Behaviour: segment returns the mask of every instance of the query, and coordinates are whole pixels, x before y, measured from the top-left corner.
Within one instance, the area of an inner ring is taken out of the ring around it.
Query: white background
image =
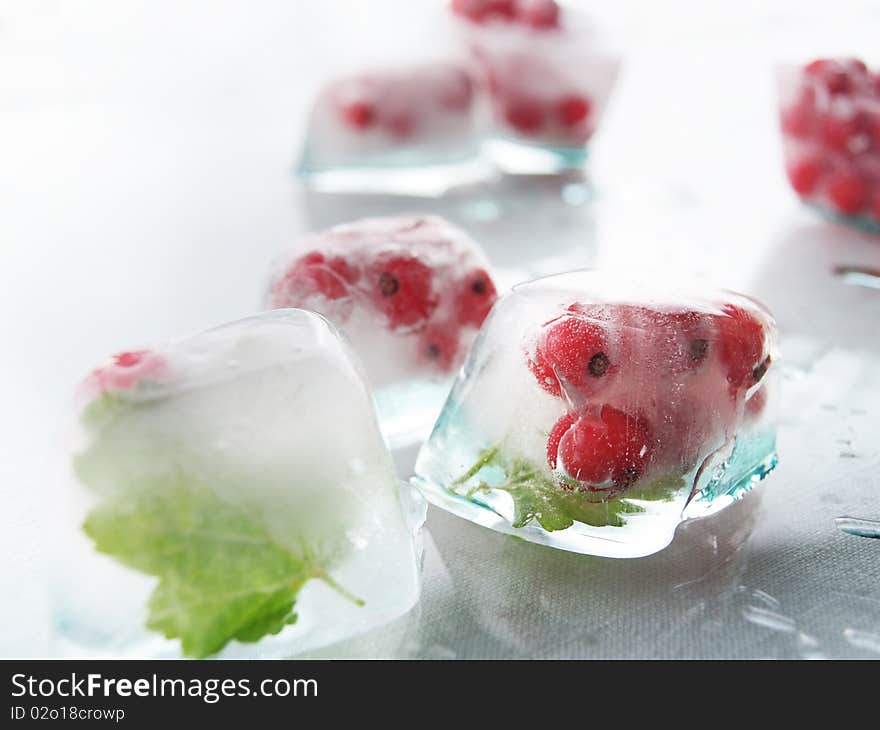
[[[338,655],[491,656],[878,656],[880,648],[880,542],[844,536],[833,528],[832,516],[848,512],[880,518],[878,432],[880,421],[880,291],[846,285],[830,273],[836,263],[880,267],[880,239],[831,224],[802,209],[788,191],[780,167],[771,67],[775,59],[845,52],[879,63],[880,5],[868,2],[645,2],[609,0],[588,5],[626,57],[624,70],[591,156],[595,201],[575,209],[560,203],[552,187],[482,191],[501,199],[502,218],[475,229],[498,264],[506,251],[560,237],[580,244],[585,262],[610,267],[674,268],[755,294],[777,311],[788,357],[779,471],[767,482],[763,506],[750,499],[733,516],[690,528],[661,556],[625,563],[567,555],[505,539],[432,509],[429,515],[424,599],[420,608],[399,625],[327,651]],[[392,47],[411,47],[433,30],[425,19],[437,4],[412,0],[214,2],[1,0],[0,7],[0,287],[2,354],[0,394],[0,656],[39,655],[47,653],[46,564],[53,540],[45,516],[64,484],[67,421],[76,381],[107,354],[189,333],[254,311],[271,256],[311,224],[367,212],[364,201],[303,196],[288,172],[298,152],[308,100],[326,71]],[[526,209],[537,230],[508,224]]]

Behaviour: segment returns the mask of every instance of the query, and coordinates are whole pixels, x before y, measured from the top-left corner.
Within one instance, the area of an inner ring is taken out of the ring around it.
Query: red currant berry
[[[805,156],[790,162],[786,167],[786,172],[792,188],[801,196],[809,195],[815,190],[821,176],[822,169],[818,159],[811,156]]]
[[[383,125],[389,132],[394,137],[400,140],[404,140],[413,136],[416,126],[416,121],[413,115],[408,112],[401,111],[391,114],[383,120]]]
[[[608,353],[608,345],[605,330],[601,325],[585,317],[571,312],[549,322],[545,325],[538,337],[534,358],[529,360],[528,364],[540,385],[552,395],[560,396],[571,389],[581,395],[593,395],[604,383],[614,369]]]
[[[847,118],[828,116],[822,120],[820,130],[822,142],[830,149],[845,153],[850,152],[851,141],[866,131],[862,117],[855,115]]]
[[[808,64],[805,68],[805,73],[809,76],[815,78],[832,95],[848,93],[851,89],[851,80],[846,67],[838,61],[833,59],[819,59]]]
[[[137,351],[132,351],[119,353],[113,356],[114,364],[123,368],[129,368],[140,364],[149,351],[145,350],[139,350]]]
[[[547,444],[547,458],[549,466],[552,470],[556,470],[560,442],[563,436],[579,418],[577,413],[571,412],[566,414],[558,420],[549,434]]]
[[[413,326],[428,319],[438,304],[432,294],[432,269],[416,257],[404,254],[384,255],[369,266],[370,286],[371,297],[376,306],[387,318],[392,328]]]
[[[452,0],[451,7],[453,12],[476,22],[480,23],[495,19],[504,19],[509,20],[514,18],[515,13],[514,0]]]
[[[434,369],[444,372],[450,372],[458,364],[459,346],[459,334],[456,326],[452,322],[428,325],[420,334],[418,339],[419,355],[419,361]]]
[[[760,380],[769,365],[764,353],[765,334],[761,323],[746,310],[731,304],[727,304],[722,307],[723,315],[717,318],[721,361],[725,365],[727,372],[727,379],[733,388],[749,387]]]
[[[624,489],[638,480],[643,473],[651,455],[652,448],[648,428],[644,420],[632,417],[607,405],[601,408],[598,416],[582,416],[569,425],[559,438],[557,467],[573,480],[582,483],[587,490],[594,491],[612,489]],[[551,435],[553,439],[562,428],[558,422]],[[570,415],[565,415],[562,420],[570,419]]]
[[[557,115],[562,124],[567,127],[573,127],[583,122],[589,117],[591,110],[591,104],[588,98],[578,96],[567,96],[560,101],[557,108]]]
[[[459,324],[466,325],[480,326],[488,314],[497,297],[496,289],[486,270],[480,269],[469,274],[460,285],[456,301],[456,312]]]
[[[558,27],[559,23],[560,9],[555,0],[519,0],[516,6],[516,17],[519,21],[536,29],[546,29]]]
[[[865,183],[857,174],[849,172],[840,172],[832,175],[828,181],[828,196],[833,206],[838,212],[849,215],[857,214],[862,208],[866,200],[867,190]]]
[[[544,125],[544,109],[539,101],[527,98],[515,98],[507,100],[504,110],[504,117],[509,124],[520,133],[527,135],[536,135]]]
[[[278,307],[300,306],[312,297],[321,296],[329,300],[341,299],[349,293],[345,279],[330,267],[322,254],[318,252],[310,252],[296,260],[283,276],[276,283],[273,290],[273,306]]]
[[[373,106],[367,102],[361,101],[355,101],[347,104],[342,107],[340,112],[343,120],[348,126],[356,130],[362,131],[371,127],[375,120],[376,116]]]

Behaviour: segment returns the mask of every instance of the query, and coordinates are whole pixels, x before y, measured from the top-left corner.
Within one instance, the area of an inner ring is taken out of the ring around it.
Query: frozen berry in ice
[[[354,101],[342,106],[340,113],[344,122],[350,127],[356,130],[365,130],[371,127],[376,118],[376,114],[373,107],[370,103],[363,101]]]
[[[547,323],[539,334],[533,357],[527,363],[541,386],[553,395],[586,396],[595,394],[613,373],[614,367],[611,360],[605,328],[598,322],[592,321],[589,317],[573,312],[569,312]]]
[[[801,90],[796,101],[782,110],[780,120],[782,130],[787,135],[800,139],[804,139],[810,135],[815,125],[815,89],[811,86],[805,86]]]
[[[514,0],[452,0],[451,7],[453,12],[472,21],[481,23],[493,20],[512,20],[515,15],[515,7]]]
[[[340,299],[348,294],[348,288],[345,278],[341,275],[342,269],[338,260],[335,264],[337,271],[330,266],[323,255],[318,252],[311,252],[298,259],[276,283],[273,289],[273,306],[299,306],[312,297],[320,296],[330,300]]]
[[[85,390],[89,395],[130,390],[143,380],[161,380],[167,376],[167,367],[165,359],[160,355],[150,350],[136,350],[118,353],[112,357],[111,362],[95,369],[86,379],[83,385]]]
[[[734,389],[748,387],[760,381],[770,364],[769,357],[765,355],[765,339],[763,326],[755,317],[743,308],[728,304],[722,307],[723,314],[717,320],[721,360],[726,369],[728,381]]]
[[[828,115],[821,121],[821,139],[827,148],[840,152],[847,152],[858,151],[858,146],[861,138],[866,138],[864,120],[860,115],[855,114],[847,117]]]
[[[516,97],[505,100],[504,117],[509,125],[519,132],[526,135],[536,135],[544,125],[545,119],[545,114],[543,106],[539,100],[524,97]]]
[[[572,95],[563,98],[559,103],[557,107],[557,115],[561,123],[567,127],[573,127],[586,121],[590,114],[591,110],[590,100],[582,96]]]
[[[560,442],[563,436],[579,418],[578,414],[574,412],[570,412],[559,419],[556,423],[548,436],[547,447],[547,458],[550,468],[556,470]]]
[[[583,415],[572,422],[559,439],[556,464],[554,468],[562,472],[569,478],[583,485],[586,490],[591,491],[624,489],[639,479],[649,461],[652,449],[648,427],[644,420],[630,416],[615,408],[606,405],[601,407],[598,415]],[[558,429],[554,428],[551,437],[555,437]],[[563,416],[563,423],[571,416]]]
[[[412,326],[429,318],[437,303],[432,293],[432,269],[416,257],[403,254],[383,256],[369,266],[371,297],[378,309],[384,313],[392,328]]]
[[[547,29],[559,27],[560,9],[555,0],[518,0],[515,9],[516,19],[524,24],[536,29]]]
[[[833,59],[819,59],[812,62],[805,67],[805,73],[826,89],[832,95],[844,94],[850,91],[852,86],[850,76],[846,67],[838,61]]]
[[[867,194],[867,189],[865,184],[858,174],[843,171],[834,174],[828,178],[828,196],[835,209],[841,213],[851,215],[858,213],[864,205]]]
[[[420,334],[418,339],[419,355],[419,360],[433,369],[443,372],[450,372],[458,362],[459,348],[459,331],[453,323],[429,324]]]
[[[818,158],[811,156],[804,156],[790,162],[786,167],[786,172],[792,188],[801,196],[809,195],[815,190],[821,176],[822,168]]]
[[[456,309],[458,320],[461,324],[466,325],[480,326],[489,312],[497,297],[496,289],[492,280],[485,270],[479,269],[466,276],[459,286],[456,302]]]

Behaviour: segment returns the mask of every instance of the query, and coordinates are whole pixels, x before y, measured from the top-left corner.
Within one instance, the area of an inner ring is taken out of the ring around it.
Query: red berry
[[[608,345],[604,328],[598,323],[576,313],[567,313],[545,325],[538,337],[534,357],[528,364],[540,385],[552,395],[560,396],[564,393],[568,394],[593,395],[603,385],[614,370],[608,352]]]
[[[480,269],[469,274],[460,285],[456,300],[456,311],[459,324],[466,325],[480,326],[489,312],[497,297],[496,289],[486,270]]]
[[[781,129],[787,135],[800,139],[808,137],[811,133],[815,123],[815,99],[816,93],[813,86],[806,85],[801,88],[797,101],[783,109],[780,116]]]
[[[416,124],[414,116],[408,112],[400,111],[392,114],[383,120],[383,126],[395,137],[399,139],[406,139],[412,136],[415,130]]]
[[[456,71],[451,75],[438,82],[437,97],[441,107],[453,111],[465,111],[470,107],[473,95],[472,81],[465,73]]]
[[[432,269],[416,257],[404,254],[383,255],[369,266],[371,297],[379,310],[385,314],[392,328],[411,326],[428,319],[436,307],[437,302],[432,293]]]
[[[321,296],[329,300],[344,298],[348,293],[346,279],[340,275],[338,262],[335,270],[320,252],[310,252],[296,260],[276,283],[273,289],[273,306],[278,307],[301,306],[314,296]]]
[[[806,74],[814,78],[825,87],[827,91],[833,95],[844,94],[851,90],[851,81],[847,67],[838,60],[830,59],[819,59],[808,64],[804,69]]]
[[[655,326],[647,333],[655,352],[658,367],[661,375],[666,373],[677,374],[698,370],[708,359],[713,338],[711,323],[707,317],[695,311],[683,312],[655,312]]]
[[[549,434],[547,444],[547,457],[549,466],[552,470],[556,470],[559,448],[559,444],[563,436],[579,418],[578,413],[570,412],[559,419]]]
[[[590,491],[627,488],[642,476],[652,451],[648,427],[644,420],[632,417],[608,405],[602,406],[598,416],[584,415],[573,422],[561,435],[558,446],[558,461],[556,467],[573,480],[580,482]],[[552,438],[562,427],[558,424],[551,433]],[[571,416],[565,415],[563,421]]]
[[[847,118],[832,116],[826,116],[821,122],[821,138],[824,144],[830,149],[845,153],[851,151],[851,145],[853,141],[866,131],[864,121],[858,114]]]
[[[344,122],[349,126],[357,130],[365,130],[371,126],[375,120],[376,116],[373,106],[367,102],[361,101],[355,101],[344,105],[341,109],[341,115]]]
[[[722,307],[723,315],[717,318],[721,361],[726,367],[728,381],[734,389],[749,387],[760,380],[769,364],[765,358],[764,349],[765,340],[764,329],[760,322],[746,310],[731,304],[727,304]]]
[[[457,14],[479,23],[494,19],[504,19],[509,20],[514,18],[515,13],[514,0],[452,0],[451,5],[452,11]]]
[[[418,341],[420,362],[424,363],[442,372],[450,372],[458,362],[459,346],[459,336],[457,328],[453,323],[431,324],[420,333]]]
[[[533,135],[539,132],[544,124],[544,109],[539,101],[527,98],[516,98],[507,100],[504,110],[504,118],[516,130],[527,135]]]
[[[160,354],[148,350],[139,350],[118,353],[112,357],[111,362],[93,370],[83,384],[84,390],[92,396],[98,393],[129,390],[135,387],[143,380],[156,380],[161,381],[167,379],[169,373],[166,361]]]
[[[858,175],[850,172],[839,172],[830,177],[828,183],[828,196],[834,208],[842,214],[853,215],[859,212],[865,203],[867,192],[866,185]]]
[[[560,8],[555,0],[519,0],[515,8],[517,20],[536,29],[546,29],[558,27],[559,23]]]
[[[119,353],[113,356],[114,364],[120,367],[125,368],[133,367],[137,365],[142,361],[149,351],[145,350],[138,350]]]
[[[802,157],[791,162],[786,167],[786,171],[792,187],[799,195],[805,196],[810,194],[814,191],[821,176],[822,170],[821,166],[817,158],[811,157]]]
[[[586,120],[591,112],[591,104],[588,99],[580,96],[567,96],[560,101],[557,110],[557,114],[562,124],[567,127],[572,127]]]

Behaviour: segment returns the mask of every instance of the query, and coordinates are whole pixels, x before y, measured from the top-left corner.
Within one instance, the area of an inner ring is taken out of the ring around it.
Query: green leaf
[[[526,460],[505,461],[498,446],[481,452],[478,461],[461,477],[453,483],[453,488],[463,484],[475,476],[486,466],[501,467],[506,475],[502,483],[492,484],[483,481],[468,490],[465,496],[470,498],[481,492],[485,493],[498,489],[509,494],[514,504],[513,527],[520,528],[535,520],[547,531],[564,530],[577,522],[596,527],[611,526],[620,527],[626,523],[626,515],[645,512],[645,508],[632,501],[670,500],[685,484],[681,478],[663,478],[636,489],[632,488],[619,498],[607,501],[598,501],[596,496],[562,488],[556,480],[548,475],[543,467],[538,468]]]
[[[331,579],[312,552],[304,548],[298,554],[274,540],[260,523],[220,499],[205,486],[178,478],[146,489],[132,490],[104,500],[88,514],[83,530],[95,543],[97,549],[134,569],[160,578],[149,602],[148,627],[171,639],[180,638],[184,655],[200,658],[216,653],[230,641],[254,642],[297,621],[293,609],[299,589],[311,578],[320,579],[360,606],[362,602],[348,594]]]
[[[98,431],[113,420],[118,415],[130,406],[123,398],[112,392],[104,392],[86,405],[80,415],[81,422],[86,429],[93,431]]]

